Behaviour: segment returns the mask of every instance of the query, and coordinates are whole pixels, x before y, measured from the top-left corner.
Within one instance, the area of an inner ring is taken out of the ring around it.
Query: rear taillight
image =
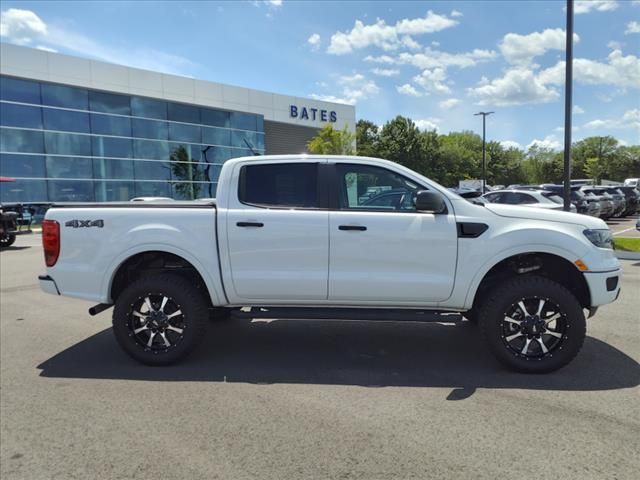
[[[46,266],[51,267],[55,265],[59,256],[60,248],[60,227],[58,222],[53,220],[44,220],[42,226],[42,238],[45,260]]]

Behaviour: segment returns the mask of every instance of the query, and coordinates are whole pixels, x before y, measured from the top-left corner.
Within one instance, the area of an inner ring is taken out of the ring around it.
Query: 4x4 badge
[[[72,220],[65,222],[65,226],[75,228],[89,227],[93,227],[104,228],[104,221],[101,219],[97,220]]]

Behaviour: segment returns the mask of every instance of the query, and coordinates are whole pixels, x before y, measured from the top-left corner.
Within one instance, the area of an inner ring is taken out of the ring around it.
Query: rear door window
[[[289,208],[319,208],[318,181],[318,164],[312,163],[281,163],[273,164],[246,165],[241,168],[239,184],[239,200],[243,203],[262,207]]]

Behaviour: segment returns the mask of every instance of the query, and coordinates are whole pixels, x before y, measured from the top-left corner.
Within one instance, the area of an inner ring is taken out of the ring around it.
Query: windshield
[[[576,190],[572,190],[571,193],[571,198],[575,200],[582,200],[585,198],[585,194],[583,192]]]
[[[561,204],[565,203],[564,202],[563,198],[552,192],[541,192],[542,196],[543,196],[548,199],[555,203]]]

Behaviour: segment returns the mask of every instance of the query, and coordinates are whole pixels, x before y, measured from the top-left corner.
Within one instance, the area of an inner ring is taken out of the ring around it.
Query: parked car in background
[[[452,187],[454,188],[449,188],[449,190],[464,198],[472,203],[479,204],[484,204],[488,203],[486,199],[482,196],[481,191],[470,188],[462,187]]]
[[[624,186],[636,187],[640,187],[640,179],[638,178],[629,178],[624,180]]]
[[[514,189],[487,193],[483,197],[491,203],[496,203],[527,206],[553,210],[563,210],[564,204],[563,199],[552,192],[540,190],[530,190],[526,189],[518,190]],[[572,203],[570,212],[577,213],[576,207]]]
[[[582,194],[583,194],[585,199],[589,204],[590,211],[592,216],[597,217],[601,217],[601,205],[599,201],[599,197],[591,193],[582,191],[583,190],[577,190]]]
[[[598,188],[601,188],[609,194],[612,198],[614,202],[614,217],[619,217],[623,216],[626,209],[626,198],[623,192],[619,190],[618,186],[598,186]]]
[[[605,219],[605,220],[609,218],[614,215],[615,209],[615,205],[613,199],[604,189],[595,187],[588,186],[584,186],[580,188],[582,192],[587,193],[593,194],[597,198],[600,205],[600,218]]]
[[[627,207],[625,211],[624,215],[631,215],[636,213],[640,211],[640,191],[636,187],[626,186],[621,186],[617,188],[625,195],[626,199]]]
[[[576,208],[578,213],[598,217],[600,212],[599,204],[598,206],[597,203],[588,201],[583,192],[581,192],[579,186],[570,186],[570,201]],[[530,189],[539,189],[551,192],[560,197],[563,198],[564,194],[564,185],[548,184],[540,184],[538,188],[532,187]]]

